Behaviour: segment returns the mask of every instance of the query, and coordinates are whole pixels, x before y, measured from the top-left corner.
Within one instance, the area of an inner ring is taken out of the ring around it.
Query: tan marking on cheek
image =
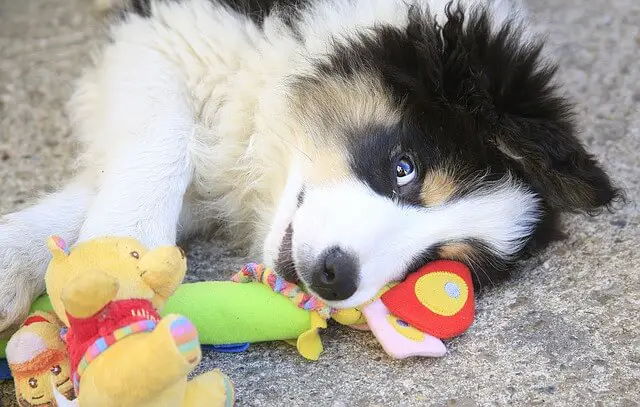
[[[446,170],[435,170],[427,173],[424,179],[420,195],[420,198],[423,204],[427,206],[433,206],[441,204],[447,201],[456,191],[457,187],[455,178],[452,173]]]
[[[469,259],[473,257],[475,250],[471,244],[465,243],[449,243],[444,245],[438,249],[438,256],[441,258],[461,261]]]

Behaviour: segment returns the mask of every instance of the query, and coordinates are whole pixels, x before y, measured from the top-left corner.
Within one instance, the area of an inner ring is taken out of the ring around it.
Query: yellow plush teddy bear
[[[71,367],[71,374],[79,407],[161,407],[231,406],[234,402],[234,391],[229,379],[216,369],[187,381],[187,376],[201,360],[201,352],[197,332],[193,324],[183,316],[171,314],[161,318],[158,311],[181,283],[186,271],[186,259],[183,251],[175,246],[157,248],[149,251],[134,239],[110,237],[93,239],[69,249],[64,241],[58,237],[51,237],[47,243],[53,257],[46,272],[46,287],[56,314],[68,327],[65,336]]]

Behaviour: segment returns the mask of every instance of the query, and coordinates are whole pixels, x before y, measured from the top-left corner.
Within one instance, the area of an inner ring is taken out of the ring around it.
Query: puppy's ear
[[[498,111],[498,125],[494,140],[498,149],[511,166],[517,169],[536,189],[553,209],[564,211],[576,211],[597,212],[604,207],[610,207],[613,202],[623,197],[621,191],[614,187],[608,176],[593,156],[587,152],[577,137],[571,104],[561,96],[553,81],[556,68],[541,62],[542,45],[532,45],[521,47],[510,47],[508,33],[501,33],[492,45],[503,49],[497,54],[504,58],[500,70],[494,65],[490,71],[493,77],[489,78],[493,100]]]
[[[508,161],[525,176],[553,209],[564,211],[577,211],[596,212],[603,207],[608,207],[621,196],[621,192],[613,186],[610,179],[593,156],[587,152],[575,135],[573,126],[567,121],[558,121],[521,117],[515,117],[510,120],[510,125],[503,129],[498,136],[497,141],[498,148]]]

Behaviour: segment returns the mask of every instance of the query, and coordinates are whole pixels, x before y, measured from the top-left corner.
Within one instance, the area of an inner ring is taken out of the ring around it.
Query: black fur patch
[[[299,18],[299,11],[310,1],[306,0],[220,0],[220,2],[243,14],[247,15],[257,24],[262,25],[264,18],[274,11],[277,11],[283,20],[290,26]]]
[[[299,282],[299,278],[296,272],[296,268],[292,256],[292,244],[293,230],[291,225],[289,225],[286,230],[278,251],[278,257],[275,262],[274,268],[278,271],[278,274],[286,280],[298,284]]]
[[[483,242],[472,242],[478,254],[473,266],[478,284],[499,281],[514,262],[542,248],[557,236],[555,220],[560,211],[583,211],[591,213],[612,204],[620,195],[602,169],[576,138],[570,103],[561,96],[552,82],[556,69],[541,59],[542,43],[526,43],[521,39],[520,28],[509,22],[497,31],[492,31],[489,12],[480,7],[472,10],[452,8],[450,4],[446,11],[447,22],[440,27],[429,13],[414,8],[410,10],[408,27],[377,26],[366,31],[345,45],[337,45],[328,62],[319,62],[317,68],[319,77],[335,75],[348,79],[356,75],[373,75],[381,79],[402,113],[402,119],[396,128],[373,128],[349,129],[344,131],[364,133],[351,138],[352,165],[357,175],[381,195],[396,197],[401,204],[420,205],[419,189],[426,171],[443,168],[456,168],[456,179],[462,180],[454,199],[511,174],[542,197],[544,212],[538,228],[530,237],[528,245],[513,259],[498,259]],[[409,154],[416,159],[418,175],[410,186],[396,187],[395,168],[397,156],[390,151]],[[428,247],[413,266],[430,258],[435,251]],[[483,179],[479,182],[463,183],[473,179]]]
[[[294,23],[299,17],[300,10],[305,7],[309,0],[209,0],[215,5],[225,6],[237,12],[245,15],[249,17],[258,25],[262,25],[266,16],[276,11],[286,24],[293,28]],[[188,0],[131,0],[131,11],[143,17],[148,17],[152,14],[150,4],[155,1],[190,1]]]

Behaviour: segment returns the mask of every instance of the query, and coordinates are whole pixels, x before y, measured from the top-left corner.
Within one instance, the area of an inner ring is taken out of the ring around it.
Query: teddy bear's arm
[[[86,318],[94,315],[115,298],[119,287],[118,281],[113,277],[101,272],[93,272],[82,275],[70,282],[62,291],[61,298],[67,313],[76,318]]]

